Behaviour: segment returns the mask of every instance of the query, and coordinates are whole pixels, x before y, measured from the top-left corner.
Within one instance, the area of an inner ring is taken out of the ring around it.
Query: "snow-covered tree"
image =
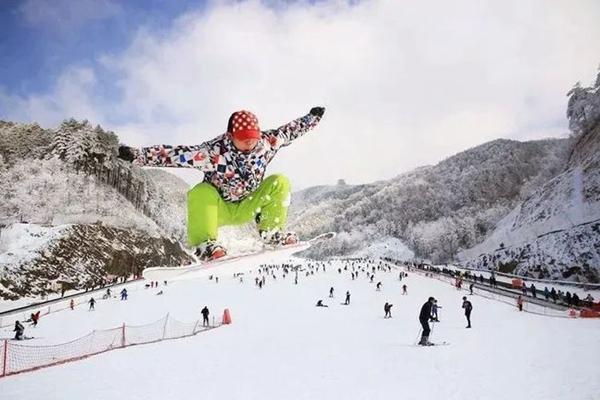
[[[600,74],[599,72],[596,81],[594,85],[590,87],[582,87],[579,81],[567,94],[569,97],[567,112],[567,116],[569,120],[569,127],[575,135],[581,135],[592,129],[600,123]]]

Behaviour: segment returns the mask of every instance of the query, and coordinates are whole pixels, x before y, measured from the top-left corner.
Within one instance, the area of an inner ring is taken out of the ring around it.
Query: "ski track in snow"
[[[95,329],[108,329],[122,324],[139,325],[155,321],[167,313],[184,323],[199,319],[201,308],[206,304],[217,320],[228,307],[234,324],[188,338],[120,349],[75,362],[0,379],[0,399],[166,399],[170,398],[243,399],[466,399],[600,399],[600,370],[596,367],[600,349],[599,320],[558,319],[517,312],[515,307],[471,295],[473,329],[466,329],[461,297],[467,294],[441,282],[412,274],[398,282],[398,270],[378,272],[372,284],[364,272],[353,282],[349,271],[337,272],[338,260],[326,270],[307,277],[300,272],[298,285],[294,285],[293,273],[282,279],[280,271],[260,291],[254,284],[257,266],[244,265],[244,284],[229,271],[221,276],[218,284],[206,277],[176,282],[154,289],[143,289],[143,283],[132,284],[128,301],[97,299],[96,311],[88,312],[85,306],[44,316],[36,329],[28,326],[24,334],[41,338],[28,341],[26,345],[62,343],[84,335]],[[439,300],[441,322],[435,325],[431,339],[435,342],[449,341],[452,345],[423,348],[414,345],[419,329],[417,317],[421,306],[431,294]],[[383,319],[384,302],[393,303],[392,319]],[[347,289],[352,295],[350,306],[340,305]],[[317,299],[323,299],[329,308],[315,308]],[[335,288],[335,299],[328,298],[329,286]],[[408,285],[408,295],[401,296],[401,285]],[[378,280],[384,284],[381,292],[374,290]],[[0,336],[11,334],[10,329],[3,329]],[[154,295],[161,288],[165,295]]]

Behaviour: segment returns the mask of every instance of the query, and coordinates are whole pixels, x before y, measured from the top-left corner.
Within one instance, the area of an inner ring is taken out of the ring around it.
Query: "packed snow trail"
[[[355,281],[350,278],[350,271],[336,272],[341,262],[336,263],[310,276],[300,273],[297,286],[292,272],[284,280],[280,271],[276,273],[277,279],[267,278],[264,289],[258,289],[254,283],[258,266],[249,266],[242,283],[230,274],[221,275],[218,283],[205,277],[177,282],[154,289],[132,290],[127,302],[114,299],[99,301],[93,313],[84,308],[52,314],[41,320],[37,328],[27,327],[26,334],[43,337],[38,343],[59,343],[78,337],[92,330],[112,327],[124,322],[133,324],[151,321],[169,312],[177,319],[188,320],[206,304],[217,319],[226,307],[231,310],[233,325],[194,337],[118,350],[77,362],[0,379],[0,399],[124,398],[128,400],[178,398],[243,399],[397,399],[497,399],[516,398],[539,399],[593,399],[600,391],[600,371],[596,368],[600,350],[599,320],[556,319],[517,312],[515,307],[476,296],[468,296],[473,304],[472,329],[467,329],[461,303],[466,291],[458,291],[445,283],[411,274],[400,283],[397,270],[377,272],[372,284],[363,271]],[[418,347],[414,345],[419,329],[418,312],[428,296],[434,296],[442,307],[431,340],[435,342],[449,341],[451,346]],[[383,319],[384,302],[393,303],[391,319]],[[351,305],[341,305],[347,290],[351,292]],[[408,295],[401,295],[401,284],[408,284]],[[319,298],[330,307],[314,307]],[[335,299],[328,298],[330,286],[335,288]],[[382,291],[376,291],[375,286],[381,280]],[[165,295],[155,296],[161,288]]]

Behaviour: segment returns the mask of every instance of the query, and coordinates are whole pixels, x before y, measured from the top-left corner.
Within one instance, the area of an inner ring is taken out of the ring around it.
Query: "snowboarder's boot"
[[[202,244],[196,249],[195,254],[201,261],[208,261],[217,259],[225,256],[227,253],[225,248],[214,241],[207,241]]]
[[[287,232],[283,233],[279,231],[270,232],[268,231],[261,231],[260,234],[262,240],[265,245],[271,247],[280,247],[295,244],[299,242],[298,235],[294,232]]]
[[[419,343],[418,344],[422,346],[427,346],[429,344],[428,337],[429,336],[422,336]]]

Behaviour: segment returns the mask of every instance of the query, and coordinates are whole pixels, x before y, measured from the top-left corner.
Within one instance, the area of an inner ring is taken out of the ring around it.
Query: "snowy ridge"
[[[520,200],[540,183],[554,176],[563,167],[568,147],[568,140],[545,140],[522,142],[501,139],[493,141],[462,152],[445,160],[434,166],[422,167],[387,181],[349,188],[338,185],[329,188],[317,187],[294,193],[290,209],[289,226],[304,236],[330,230],[336,231],[341,234],[319,254],[311,253],[313,257],[336,255],[348,255],[387,237],[396,237],[406,244],[419,258],[430,259],[435,262],[444,262],[452,259],[460,248],[468,248],[482,241],[494,227]]]
[[[600,113],[593,108],[580,105],[588,113],[583,126],[576,130],[580,133],[575,138],[571,153],[563,171],[528,197],[499,222],[496,228],[482,243],[459,253],[458,257],[468,268],[499,268],[505,272],[534,277],[596,282],[600,282]],[[587,93],[592,97],[585,100],[589,103],[600,102],[600,92],[594,90]],[[597,122],[592,124],[592,118],[597,118]],[[572,120],[571,125],[580,126]],[[596,85],[600,85],[600,75]],[[577,114],[570,113],[574,119]]]

